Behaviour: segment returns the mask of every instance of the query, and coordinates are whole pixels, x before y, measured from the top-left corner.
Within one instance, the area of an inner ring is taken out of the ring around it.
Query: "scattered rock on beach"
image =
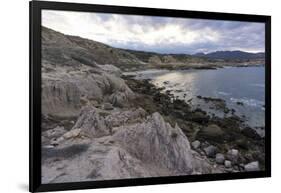
[[[215,160],[216,158],[216,163],[221,164],[223,164],[225,160],[225,158],[223,154],[219,153],[218,154],[217,152],[216,156]]]
[[[193,113],[192,116],[191,120],[195,122],[202,123],[207,123],[209,120],[209,116],[200,111],[197,111]]]
[[[249,163],[244,166],[245,171],[249,172],[252,171],[256,171],[260,170],[259,166],[259,162],[258,161],[254,161],[254,162]]]
[[[239,151],[236,149],[232,149],[228,151],[226,155],[226,158],[232,162],[233,163],[237,163],[238,161],[239,155]]]
[[[199,148],[201,144],[200,141],[196,140],[197,141],[193,141],[191,144],[194,149],[198,149]]]
[[[205,152],[208,157],[214,158],[217,152],[217,147],[216,147],[212,145],[209,146],[205,148],[204,149]]]
[[[230,168],[232,166],[231,161],[227,160],[226,161],[225,159],[224,164],[226,168]]]

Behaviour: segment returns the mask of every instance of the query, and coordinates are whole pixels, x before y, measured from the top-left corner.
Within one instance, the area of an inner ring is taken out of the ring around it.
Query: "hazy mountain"
[[[266,56],[265,55],[263,52],[257,53],[251,53],[237,50],[235,51],[219,51],[208,53],[209,54],[199,53],[198,53],[193,56],[202,57],[213,59],[237,59],[241,60],[258,59],[262,59]]]

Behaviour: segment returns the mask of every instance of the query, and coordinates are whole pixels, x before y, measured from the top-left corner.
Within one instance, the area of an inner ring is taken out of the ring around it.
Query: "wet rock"
[[[194,149],[198,149],[199,148],[201,143],[199,142],[201,141],[195,140],[197,141],[193,141],[191,144]]]
[[[259,171],[260,170],[259,163],[258,161],[254,161],[254,162],[249,163],[244,166],[245,171],[249,172],[252,171]]]
[[[197,111],[193,113],[191,117],[191,120],[195,122],[202,123],[207,123],[209,120],[209,116],[202,112],[198,111]]]
[[[208,157],[215,158],[215,156],[217,152],[217,147],[216,147],[212,145],[209,146],[205,148],[204,147],[204,151]]]
[[[244,138],[242,139],[240,139],[236,140],[236,143],[238,147],[243,149],[248,150],[249,148],[249,142]]]
[[[216,156],[215,160],[216,158],[216,163],[220,164],[224,164],[225,158],[223,154],[219,153],[217,153]]]
[[[237,101],[236,104],[239,105],[244,106],[244,103],[242,102]]]
[[[261,138],[261,137],[255,130],[255,129],[248,127],[247,127],[242,130],[242,134],[243,134],[248,137],[253,139],[260,140]]]
[[[214,137],[219,137],[224,134],[224,133],[221,128],[217,125],[216,124],[213,124],[209,125],[207,127],[203,127],[202,131],[201,129],[200,131],[201,135],[211,138]]]

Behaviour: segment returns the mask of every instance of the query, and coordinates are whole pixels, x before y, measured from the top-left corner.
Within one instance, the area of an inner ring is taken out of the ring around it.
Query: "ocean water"
[[[197,96],[220,98],[226,100],[227,107],[235,109],[238,116],[246,116],[246,121],[250,126],[259,127],[264,127],[265,111],[264,107],[265,101],[265,68],[261,66],[258,67],[228,67],[215,70],[181,70],[177,71],[161,70],[150,70],[135,72],[136,78],[139,79],[151,79],[152,83],[159,87],[165,87],[165,90],[170,90],[171,93],[178,97],[187,101],[191,101],[193,105],[200,105],[200,102]],[[237,102],[241,102],[245,105],[238,105]]]

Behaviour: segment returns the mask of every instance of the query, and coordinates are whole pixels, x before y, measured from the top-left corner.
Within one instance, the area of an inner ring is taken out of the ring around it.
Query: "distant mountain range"
[[[223,59],[227,60],[232,59],[230,60],[237,59],[242,60],[257,59],[261,59],[265,57],[265,53],[263,52],[255,53],[251,53],[238,50],[234,51],[220,51],[212,52],[207,54],[201,53],[194,54],[194,56],[201,57],[203,57],[213,59]]]

